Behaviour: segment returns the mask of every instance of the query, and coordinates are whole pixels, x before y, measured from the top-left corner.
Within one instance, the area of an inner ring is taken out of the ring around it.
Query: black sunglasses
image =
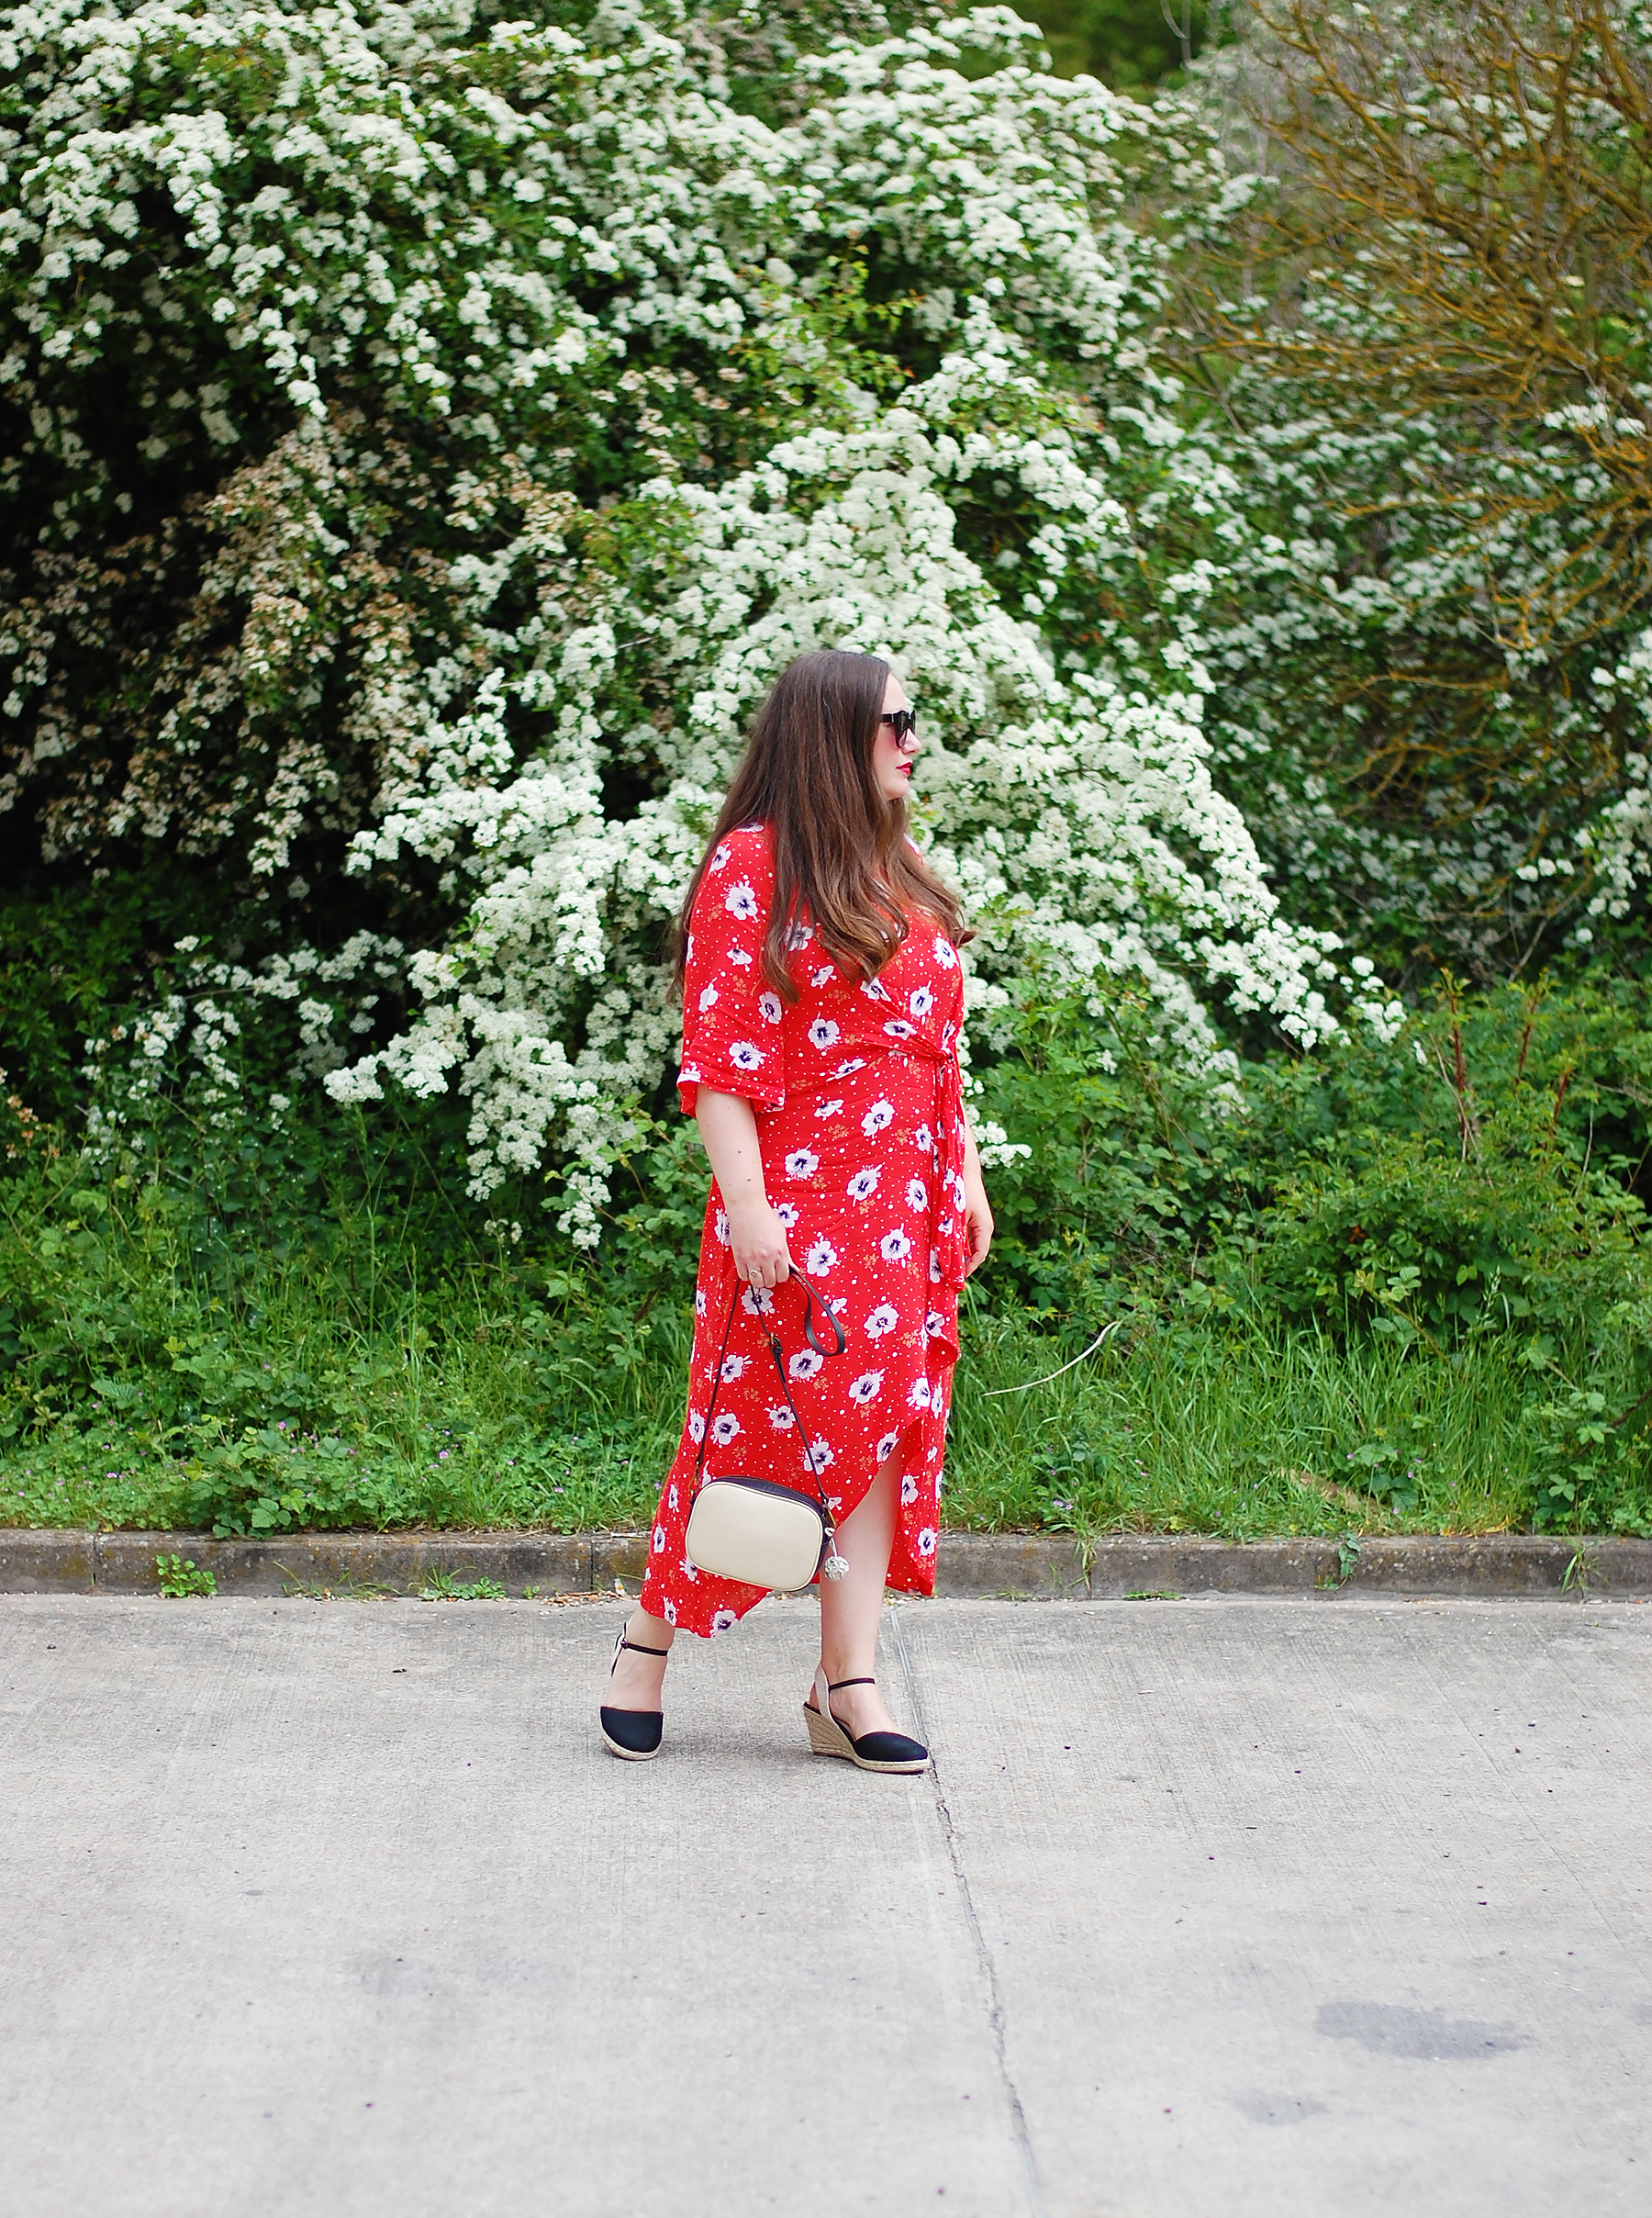
[[[898,745],[903,743],[909,734],[915,730],[917,720],[916,709],[908,708],[895,711],[883,713],[879,719],[880,725],[889,725]]]

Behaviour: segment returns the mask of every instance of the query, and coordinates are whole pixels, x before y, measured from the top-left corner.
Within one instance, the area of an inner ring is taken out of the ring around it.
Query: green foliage
[[[206,874],[122,869],[95,883],[51,885],[37,868],[33,890],[20,884],[0,894],[0,1008],[5,1014],[4,1049],[9,1082],[37,1116],[58,1121],[84,1108],[86,1093],[79,1068],[86,1036],[106,1032],[141,991],[155,962],[189,932],[210,928],[226,906]]]
[[[1031,997],[1001,1032],[1002,1059],[983,1076],[980,1106],[1031,1151],[992,1175],[999,1233],[993,1281],[1076,1353],[1111,1315],[1208,1335],[1225,1352],[1237,1319],[1269,1332],[1294,1324],[1347,1365],[1379,1345],[1436,1379],[1495,1349],[1497,1393],[1524,1444],[1513,1459],[1539,1526],[1641,1530],[1652,1514],[1644,1405],[1652,1395],[1652,1276],[1636,1185],[1647,1154],[1652,995],[1625,981],[1466,997],[1449,979],[1392,1041],[1350,1035],[1310,1057],[1245,1065],[1226,1086],[1194,1080],[1169,1061],[1144,1000],[1111,987],[1089,1000]],[[1389,1414],[1341,1451],[1359,1496],[1407,1516],[1437,1501],[1417,1477],[1413,1445],[1441,1421]]]
[[[1229,223],[1189,228],[1181,309],[1164,333],[1214,446],[1233,468],[1246,528],[1220,533],[1220,581],[1203,633],[1212,676],[1210,726],[1225,789],[1240,805],[1295,916],[1328,924],[1409,987],[1447,961],[1484,980],[1530,975],[1544,962],[1645,958],[1648,682],[1646,530],[1652,184],[1644,119],[1652,90],[1652,24],[1642,8],[1562,0],[1488,0],[1468,8],[1400,0],[1340,10],[1312,0],[1234,9],[1222,51],[1194,70],[1198,103],[1250,175]]]
[[[161,1596],[170,1598],[184,1598],[211,1596],[217,1594],[216,1577],[211,1572],[198,1568],[193,1560],[173,1553],[158,1555],[155,1560]]]
[[[1274,1534],[1334,1535],[1347,1530],[1496,1530],[1524,1522],[1531,1498],[1535,1445],[1524,1417],[1528,1375],[1505,1346],[1471,1343],[1451,1356],[1367,1339],[1340,1346],[1326,1334],[1243,1316],[1159,1319],[1142,1310],[1090,1360],[1047,1387],[1018,1391],[1051,1371],[1050,1339],[1013,1314],[993,1316],[976,1311],[959,1373],[948,1474],[948,1520],[970,1526],[1073,1531],[1082,1539],[1114,1531],[1206,1531],[1245,1540]],[[1414,1469],[1406,1501],[1381,1492],[1385,1448],[1403,1441]]]
[[[1215,10],[1194,0],[1043,0],[1022,11],[1043,28],[1055,69],[1066,77],[1088,73],[1121,89],[1135,91],[1153,85],[1184,67],[1190,53],[1197,53],[1204,44],[1209,22]]]
[[[1146,998],[1115,980],[1085,997],[1042,992],[992,1016],[994,1061],[979,1047],[977,1107],[1024,1150],[989,1171],[999,1233],[988,1271],[968,1291],[946,1510],[954,1525],[1095,1532],[1154,1529],[1228,1532],[1538,1529],[1652,1532],[1652,1295],[1637,1193],[1652,1097],[1652,996],[1632,985],[1468,997],[1450,983],[1392,1039],[1349,1036],[1306,1059],[1272,1058],[1195,1079],[1169,1057]],[[284,1117],[226,1135],[183,1105],[164,1139],[98,1164],[37,1139],[0,1180],[0,1450],[8,1519],[278,1533],[309,1527],[631,1524],[646,1517],[678,1428],[706,1171],[692,1126],[642,1120],[595,1260],[504,1218],[481,1230],[444,1110],[378,1110],[345,1127]]]
[[[501,1584],[484,1574],[470,1582],[460,1582],[448,1572],[436,1572],[427,1575],[419,1590],[419,1598],[425,1600],[452,1600],[461,1601],[505,1599],[506,1590]]]

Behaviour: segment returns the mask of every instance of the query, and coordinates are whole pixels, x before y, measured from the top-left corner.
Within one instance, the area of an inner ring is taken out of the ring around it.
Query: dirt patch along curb
[[[936,1589],[941,1596],[1115,1599],[1222,1593],[1421,1596],[1652,1596],[1652,1540],[1517,1535],[1275,1540],[1246,1543],[1175,1535],[1109,1536],[1085,1547],[1061,1535],[951,1533],[941,1536]],[[646,1568],[647,1535],[639,1533],[446,1532],[300,1534],[272,1540],[217,1540],[203,1534],[0,1528],[0,1592],[158,1593],[157,1556],[180,1556],[212,1574],[219,1592],[255,1595],[404,1596],[487,1583],[511,1596],[613,1593],[617,1580],[634,1594]]]

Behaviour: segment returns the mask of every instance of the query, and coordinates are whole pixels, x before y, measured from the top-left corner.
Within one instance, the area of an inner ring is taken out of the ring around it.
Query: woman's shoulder
[[[773,846],[770,826],[758,821],[732,829],[718,843],[708,860],[704,883],[709,887],[715,881],[726,882],[744,875],[772,876],[773,867]]]

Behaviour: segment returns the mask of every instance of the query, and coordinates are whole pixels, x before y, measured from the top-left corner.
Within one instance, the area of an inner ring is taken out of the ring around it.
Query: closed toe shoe
[[[602,1706],[599,1710],[599,1723],[606,1745],[614,1755],[631,1761],[646,1761],[658,1754],[663,1740],[664,1712],[635,1712]]]
[[[877,1731],[853,1737],[830,1707],[830,1694],[851,1685],[876,1685],[874,1678],[858,1678],[827,1684],[822,1671],[817,1673],[813,1700],[803,1705],[810,1747],[813,1753],[843,1757],[867,1771],[909,1775],[923,1772],[930,1764],[930,1752],[921,1742],[896,1731]]]
[[[605,1744],[615,1756],[630,1761],[648,1761],[658,1754],[663,1740],[663,1711],[633,1711],[604,1706],[599,1708],[599,1723]],[[610,1677],[622,1650],[664,1656],[670,1652],[627,1641],[622,1627],[616,1641]]]

